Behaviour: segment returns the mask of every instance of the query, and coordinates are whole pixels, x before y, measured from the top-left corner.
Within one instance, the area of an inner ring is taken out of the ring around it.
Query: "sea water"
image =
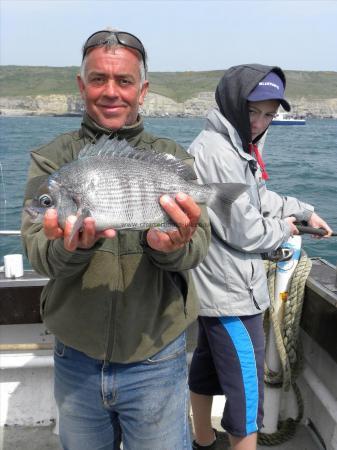
[[[337,121],[332,119],[308,119],[305,126],[270,127],[264,149],[264,157],[270,177],[268,188],[284,195],[294,196],[315,206],[316,212],[324,218],[336,232],[337,230]],[[0,230],[19,230],[25,184],[30,160],[30,151],[47,143],[61,133],[78,128],[82,119],[78,117],[0,117]],[[204,118],[144,118],[146,129],[156,135],[171,138],[187,148],[203,127],[205,122]],[[337,238],[325,239],[313,239],[309,236],[303,236],[303,247],[310,257],[321,257],[336,265],[337,259]],[[20,237],[5,237],[0,235],[0,265],[3,265],[3,255],[10,253],[22,253]]]

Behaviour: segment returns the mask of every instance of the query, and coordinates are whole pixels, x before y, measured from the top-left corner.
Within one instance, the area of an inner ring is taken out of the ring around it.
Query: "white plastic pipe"
[[[280,322],[282,323],[284,310],[284,303],[287,299],[288,291],[291,278],[299,261],[302,240],[300,236],[293,236],[281,246],[286,248],[290,248],[294,250],[292,258],[288,261],[281,262],[277,263],[275,282],[275,287],[274,308]],[[270,434],[276,432],[279,419],[279,415],[280,409],[282,388],[272,388],[266,385],[265,390],[264,411],[265,411],[263,432]],[[281,365],[276,344],[275,334],[271,325],[268,337],[267,335],[266,350],[266,364],[269,369],[275,372],[279,372]]]

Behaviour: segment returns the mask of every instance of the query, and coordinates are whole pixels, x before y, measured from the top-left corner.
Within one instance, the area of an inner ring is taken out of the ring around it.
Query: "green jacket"
[[[184,248],[169,254],[155,251],[146,244],[145,233],[140,231],[119,231],[114,240],[100,239],[92,249],[69,252],[63,247],[63,239],[51,241],[46,239],[41,224],[31,223],[29,216],[24,211],[22,219],[22,237],[28,258],[32,266],[37,272],[51,278],[41,294],[41,316],[49,331],[64,343],[94,358],[123,363],[141,361],[155,354],[182,333],[197,316],[196,296],[188,270],[200,263],[206,255],[210,237],[206,208],[203,208],[202,219],[192,239]],[[80,130],[61,135],[50,143],[31,153],[32,158],[25,195],[25,204],[29,204],[40,181],[60,167],[76,158],[81,148],[89,141],[94,142],[98,136],[109,131],[101,128],[85,115]],[[126,139],[134,146],[173,154],[191,164],[191,158],[184,149],[171,140],[154,136],[144,131],[141,118],[135,125],[121,129],[115,134]]]

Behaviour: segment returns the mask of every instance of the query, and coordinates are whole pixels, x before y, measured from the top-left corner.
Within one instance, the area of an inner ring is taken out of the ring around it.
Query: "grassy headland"
[[[27,66],[0,66],[0,97],[15,97],[58,94],[71,95],[79,94],[75,79],[79,69],[75,66],[67,67]],[[199,92],[214,91],[217,84],[224,71],[217,70],[215,71],[187,72],[149,72],[150,92],[165,96],[179,102],[195,97]],[[287,81],[287,96],[294,99],[299,98],[304,98],[308,100],[337,98],[337,72],[320,71],[314,72],[313,71],[286,71]]]

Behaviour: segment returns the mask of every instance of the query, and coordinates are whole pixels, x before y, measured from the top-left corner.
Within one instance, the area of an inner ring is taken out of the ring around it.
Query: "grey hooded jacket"
[[[264,265],[261,254],[277,249],[290,236],[290,228],[284,218],[293,215],[300,221],[309,219],[313,211],[313,207],[292,197],[282,197],[267,189],[259,168],[253,175],[249,162],[255,159],[244,150],[243,141],[238,132],[216,107],[208,115],[205,128],[190,146],[189,151],[195,158],[195,169],[200,183],[221,182],[234,182],[245,183],[251,187],[233,203],[230,220],[225,224],[212,210],[208,210],[212,228],[212,236],[208,254],[204,262],[192,271],[200,301],[200,316],[231,316],[252,315],[263,311],[270,305]],[[265,135],[259,137],[258,148],[262,150]],[[265,76],[258,75],[256,84]]]

